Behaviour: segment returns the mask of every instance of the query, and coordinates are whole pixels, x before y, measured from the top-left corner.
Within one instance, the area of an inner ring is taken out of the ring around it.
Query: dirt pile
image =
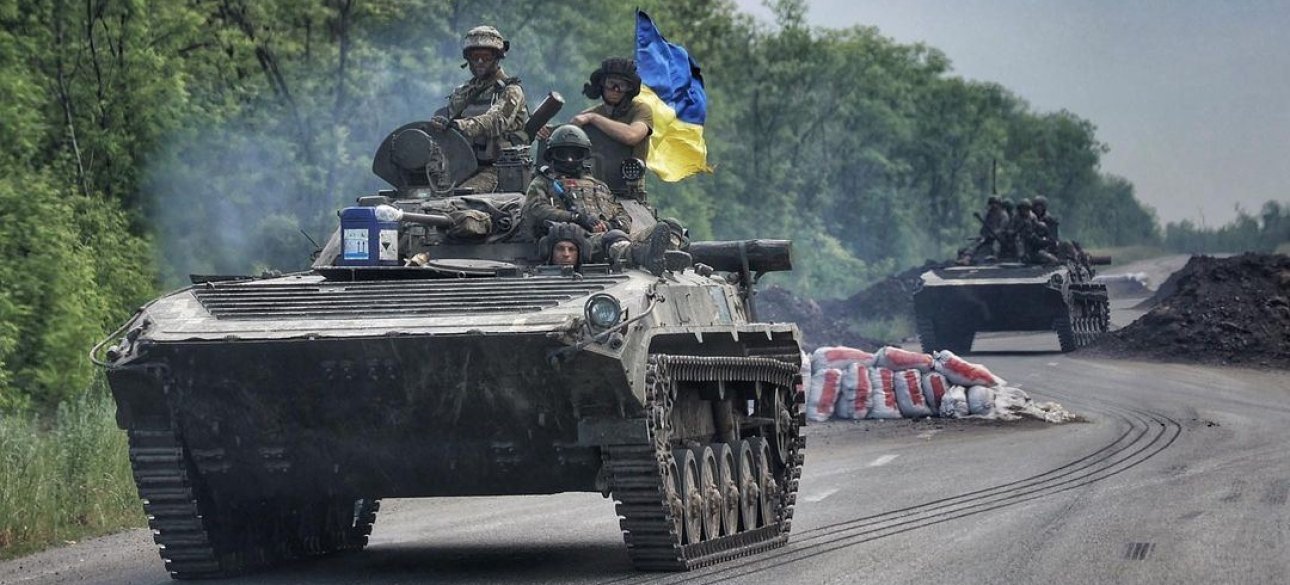
[[[844,301],[823,301],[831,306],[826,310],[819,302],[805,297],[799,297],[781,286],[770,286],[758,292],[756,302],[759,319],[777,322],[795,322],[802,332],[808,352],[819,346],[842,345],[873,351],[886,344],[882,341],[870,339],[856,333],[847,326],[852,315],[848,313],[839,313],[830,305]]]
[[[1088,351],[1100,354],[1122,354],[1173,361],[1190,361],[1261,366],[1290,367],[1290,255],[1248,253],[1226,258],[1194,257],[1159,289],[1165,294],[1151,311],[1127,327],[1105,336]]]
[[[922,266],[911,268],[886,278],[844,300],[835,300],[821,301],[820,305],[827,313],[844,315],[867,320],[887,319],[899,316],[913,317],[913,293],[919,284],[921,275],[929,269],[944,266],[948,263],[938,263],[929,261]]]

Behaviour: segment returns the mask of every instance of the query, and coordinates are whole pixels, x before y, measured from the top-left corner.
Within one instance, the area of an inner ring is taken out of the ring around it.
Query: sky
[[[1155,208],[1162,222],[1186,219],[1212,227],[1234,219],[1236,204],[1255,214],[1268,199],[1290,203],[1290,2],[1265,0],[953,0],[809,0],[808,20],[818,27],[876,26],[883,35],[904,43],[922,42],[942,50],[954,64],[954,73],[966,78],[1001,83],[1041,112],[1066,109],[1096,124],[1098,138],[1111,149],[1102,159],[1102,170],[1132,180],[1140,200]],[[740,9],[769,22],[772,14],[759,0],[735,0]]]

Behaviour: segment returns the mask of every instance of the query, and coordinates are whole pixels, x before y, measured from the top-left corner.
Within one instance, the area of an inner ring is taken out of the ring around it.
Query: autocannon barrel
[[[448,216],[436,214],[429,214],[409,212],[404,211],[401,215],[400,220],[406,222],[442,228],[448,228],[454,226],[454,221]]]

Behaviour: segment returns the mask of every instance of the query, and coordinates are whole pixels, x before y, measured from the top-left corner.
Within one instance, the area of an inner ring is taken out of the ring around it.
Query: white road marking
[[[872,462],[868,464],[868,467],[876,467],[885,465],[889,463],[899,457],[899,455],[893,454],[887,454],[879,457]]]
[[[819,502],[838,492],[840,490],[836,488],[808,495],[804,495],[800,499],[807,502],[813,502],[811,503]]]
[[[938,429],[928,430],[917,435],[917,438],[926,440],[930,440],[933,436],[942,431]]]

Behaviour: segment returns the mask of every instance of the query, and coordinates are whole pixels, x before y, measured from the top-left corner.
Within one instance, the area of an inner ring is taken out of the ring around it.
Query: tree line
[[[90,345],[161,289],[182,285],[189,273],[240,274],[304,268],[313,248],[336,228],[336,209],[383,186],[370,171],[370,157],[384,134],[410,120],[426,119],[467,75],[460,68],[459,36],[474,24],[493,23],[512,41],[504,68],[522,79],[531,104],[548,91],[560,91],[570,102],[561,120],[582,109],[581,87],[589,72],[606,56],[629,56],[633,48],[633,6],[582,0],[187,0],[0,0],[0,205],[0,410],[52,406],[89,385],[94,373],[84,356]],[[807,26],[805,0],[775,0],[773,23],[758,23],[726,0],[640,0],[670,40],[686,46],[703,68],[710,102],[706,134],[715,173],[672,184],[650,181],[651,198],[665,214],[683,218],[696,238],[794,238],[797,269],[785,283],[811,296],[843,296],[891,270],[950,254],[977,230],[972,215],[992,189],[1015,199],[1044,193],[1063,220],[1063,234],[1092,247],[1152,243],[1162,238],[1154,212],[1137,201],[1130,181],[1099,171],[1105,149],[1093,123],[1071,112],[1039,112],[1001,85],[957,78],[946,54],[926,45],[897,43],[872,27],[823,29]]]

